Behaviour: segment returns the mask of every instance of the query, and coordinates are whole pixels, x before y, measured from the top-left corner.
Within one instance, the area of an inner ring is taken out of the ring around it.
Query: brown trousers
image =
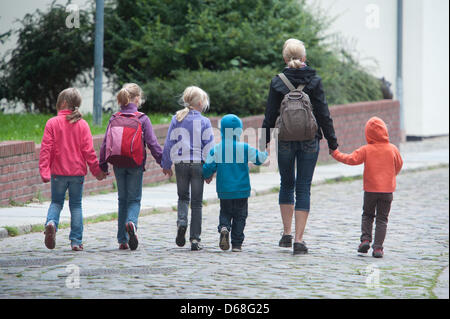
[[[384,193],[364,192],[364,199],[361,229],[362,233],[361,238],[361,242],[366,240],[372,243],[372,231],[374,219],[376,218],[375,237],[372,249],[383,248],[383,243],[385,239],[389,213],[393,197],[393,193]]]

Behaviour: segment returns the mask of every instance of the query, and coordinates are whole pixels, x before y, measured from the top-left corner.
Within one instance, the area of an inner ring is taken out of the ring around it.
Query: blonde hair
[[[286,40],[283,46],[283,50],[282,52],[284,60],[287,61],[288,68],[299,68],[305,65],[303,63],[301,60],[306,57],[306,50],[303,42],[299,40],[291,38],[291,39]]]
[[[127,83],[123,85],[122,89],[118,92],[117,96],[117,100],[120,106],[125,106],[129,104],[134,98],[138,97],[142,97],[142,89],[137,84],[133,83]]]
[[[82,114],[78,111],[82,101],[81,93],[75,88],[67,88],[59,93],[56,104],[57,111],[61,110],[63,103],[66,102],[66,108],[73,113],[66,115],[66,119],[71,123],[75,123],[82,118]]]
[[[209,110],[209,97],[207,93],[199,87],[193,86],[188,86],[184,91],[182,96],[180,100],[180,104],[184,106],[184,109],[180,110],[176,112],[176,118],[179,123],[186,117],[190,110],[197,106],[201,103],[202,108],[202,112]]]

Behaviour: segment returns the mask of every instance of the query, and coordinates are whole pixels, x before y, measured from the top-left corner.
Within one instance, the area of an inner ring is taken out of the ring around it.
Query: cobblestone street
[[[69,229],[60,230],[57,234],[57,247],[51,251],[44,246],[44,235],[39,233],[0,239],[0,298],[395,298],[436,298],[437,279],[448,266],[449,212],[449,167],[416,172],[401,173],[399,177],[390,216],[383,260],[372,258],[370,249],[368,256],[358,256],[356,251],[359,241],[363,193],[362,180],[318,185],[312,188],[311,211],[304,237],[311,253],[293,257],[292,250],[278,247],[282,227],[276,193],[249,198],[249,215],[245,232],[246,237],[242,253],[224,252],[218,248],[218,204],[210,204],[204,207],[202,241],[204,248],[201,252],[190,252],[190,245],[180,248],[175,245],[176,225],[176,212],[155,214],[139,218],[139,246],[137,251],[119,251],[116,241],[116,221],[84,225],[84,252],[71,252],[68,239]],[[73,279],[79,269],[79,288]]]

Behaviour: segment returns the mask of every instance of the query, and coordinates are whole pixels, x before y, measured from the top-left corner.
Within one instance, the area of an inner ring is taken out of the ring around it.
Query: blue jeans
[[[295,210],[309,212],[310,208],[310,189],[315,167],[317,162],[319,151],[319,141],[317,138],[313,140],[300,142],[294,141],[278,141],[278,166],[281,178],[281,182],[279,196],[279,204],[286,204],[295,205]],[[295,166],[297,166],[297,173],[295,173]],[[295,193],[295,201],[294,198],[294,191]]]
[[[82,199],[84,176],[65,176],[53,175],[51,178],[51,203],[47,215],[46,225],[52,220],[58,230],[60,215],[64,205],[66,191],[69,190],[69,205],[71,216],[71,230],[69,236],[72,245],[78,245],[82,244],[83,225],[82,206]]]
[[[133,222],[137,229],[138,217],[140,212],[142,192],[143,174],[143,167],[129,168],[121,168],[113,166],[113,167],[118,189],[118,201],[119,205],[118,210],[118,231],[117,235],[118,243],[121,244],[128,243],[129,237],[126,231],[125,223]]]
[[[242,198],[240,199],[220,199],[220,210],[218,230],[220,234],[220,232],[222,227],[226,227],[229,232],[231,232],[231,244],[239,246],[243,243],[245,237],[244,233],[244,229],[246,224],[246,220],[248,215],[248,198]]]
[[[188,217],[189,203],[191,206],[190,240],[190,241],[194,240],[201,241],[200,237],[201,233],[202,219],[202,206],[204,183],[202,172],[202,163],[177,163],[175,167],[177,185],[178,199],[178,204],[177,209],[178,213],[177,226],[187,226],[188,222]]]

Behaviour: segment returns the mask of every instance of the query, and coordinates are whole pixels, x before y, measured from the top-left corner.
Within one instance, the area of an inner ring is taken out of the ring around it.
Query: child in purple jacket
[[[138,244],[138,240],[136,232],[141,203],[143,178],[143,173],[145,170],[146,157],[145,144],[150,150],[152,155],[158,164],[161,164],[162,153],[162,149],[158,142],[149,118],[144,114],[140,113],[138,117],[142,127],[144,146],[142,166],[134,167],[120,167],[113,165],[114,172],[117,184],[119,208],[118,209],[118,232],[117,237],[120,250],[129,249],[133,250],[137,249]],[[142,95],[142,90],[137,84],[129,83],[124,85],[117,95],[118,102],[121,108],[120,113],[133,113],[138,114],[137,110],[141,103]],[[106,161],[106,154],[107,136],[106,133],[100,151],[100,167],[104,172],[108,172],[108,164]],[[114,117],[110,118],[110,123]]]
[[[191,213],[190,234],[191,250],[196,251],[202,249],[200,242],[202,215],[202,206],[204,181],[202,173],[202,166],[208,154],[214,143],[214,137],[210,121],[200,113],[209,109],[209,98],[206,92],[196,86],[191,86],[186,88],[181,99],[184,109],[180,110],[173,117],[169,128],[164,147],[161,166],[165,175],[173,176],[171,167],[174,162],[177,185],[178,201],[177,210],[178,214],[177,223],[177,231],[176,244],[182,248],[185,244],[185,237],[188,221],[189,202],[191,205]],[[212,180],[210,178],[205,181],[208,183]]]

